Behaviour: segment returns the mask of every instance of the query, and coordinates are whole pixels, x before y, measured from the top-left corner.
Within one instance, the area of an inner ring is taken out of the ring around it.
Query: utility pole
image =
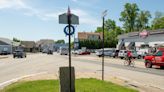
[[[102,13],[103,23],[102,27],[103,31],[103,38],[102,43],[103,41],[102,46],[102,80],[104,80],[104,27],[105,17],[107,14],[107,10],[106,10]]]

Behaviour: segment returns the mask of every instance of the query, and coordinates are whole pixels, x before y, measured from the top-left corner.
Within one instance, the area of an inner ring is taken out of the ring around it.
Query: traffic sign
[[[69,34],[69,30],[67,29],[69,29],[69,25],[67,25],[64,29],[64,33],[67,35],[73,35],[75,31],[75,30],[74,26],[70,25],[70,26],[72,30],[71,29]]]
[[[68,17],[67,13],[66,13],[59,15],[59,24],[68,24]],[[71,14],[71,18],[70,21],[71,19],[71,24],[77,24],[78,26],[79,22],[79,17],[73,14]]]

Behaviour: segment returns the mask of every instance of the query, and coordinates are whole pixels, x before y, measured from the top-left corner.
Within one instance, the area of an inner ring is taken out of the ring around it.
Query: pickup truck
[[[152,55],[148,55],[144,57],[145,63],[145,67],[148,68],[152,68],[153,65],[160,66],[160,68],[164,68],[164,50],[160,50],[158,51],[154,54]]]

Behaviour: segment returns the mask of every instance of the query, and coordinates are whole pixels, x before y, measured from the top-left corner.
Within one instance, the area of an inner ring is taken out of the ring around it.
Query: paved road
[[[122,63],[118,64],[119,63],[104,62],[106,63],[104,65],[108,67],[113,67],[123,69],[134,71],[136,71],[146,73],[158,75],[164,76],[164,69],[156,68],[148,68],[136,67],[138,66],[133,67],[123,66],[123,64]],[[102,60],[94,60],[80,59],[75,59],[82,62],[86,62],[100,65],[103,63],[99,62]]]
[[[28,55],[26,59],[14,59],[10,57],[6,59],[0,59],[0,83],[4,83],[6,81],[23,76],[37,73],[46,72],[56,74],[58,74],[58,71],[59,67],[68,65],[68,56],[61,56],[55,53],[53,54],[55,55],[37,54],[32,54]],[[148,69],[144,68],[144,64],[141,62],[136,62],[136,66],[135,68],[131,67],[127,67],[123,66],[122,61],[122,60],[117,59],[105,58],[105,79],[109,81],[110,77],[115,77],[123,79],[130,82],[128,84],[140,86],[148,92],[153,92],[157,91],[160,92],[164,91],[164,70],[156,69]],[[77,77],[79,73],[83,77],[89,76],[97,78],[101,78],[101,58],[99,58],[95,56],[73,56],[72,59],[72,64],[74,67],[75,65]]]

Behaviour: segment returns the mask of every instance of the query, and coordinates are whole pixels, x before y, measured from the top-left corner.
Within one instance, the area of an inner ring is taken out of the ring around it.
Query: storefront
[[[142,48],[155,48],[156,46],[163,45],[164,43],[164,29],[159,29],[161,30],[145,30],[141,32],[133,32],[125,34],[118,36],[119,41],[118,42],[117,49],[127,49],[140,50]]]

